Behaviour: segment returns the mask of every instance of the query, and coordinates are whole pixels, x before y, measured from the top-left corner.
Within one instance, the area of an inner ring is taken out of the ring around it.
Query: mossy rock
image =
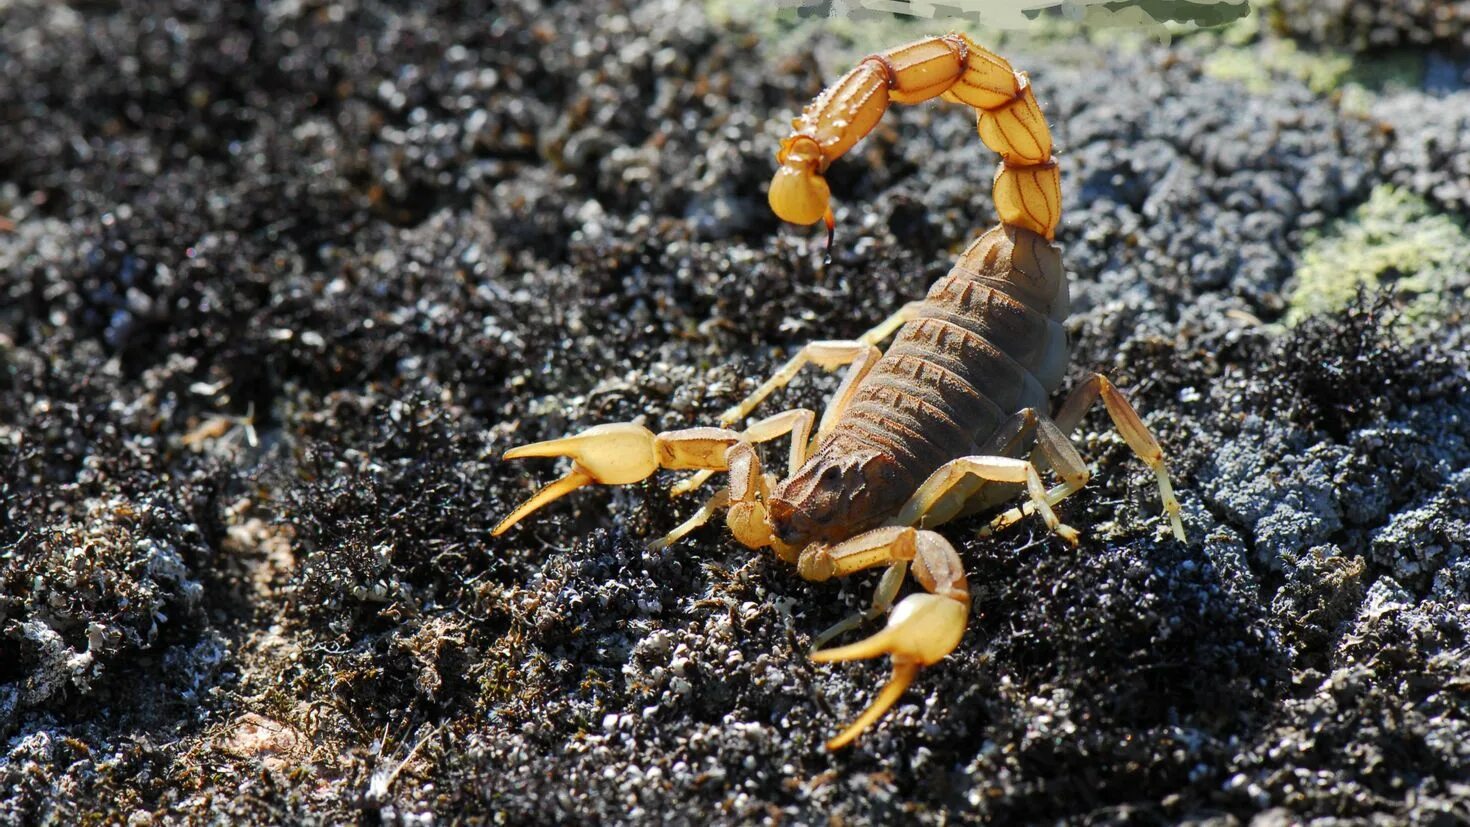
[[[1389,185],[1376,187],[1367,201],[1304,249],[1288,301],[1287,324],[1293,326],[1309,316],[1342,310],[1361,289],[1390,291],[1395,297],[1412,329],[1427,330],[1458,313],[1470,275],[1470,238],[1461,222],[1436,210],[1422,198]]]

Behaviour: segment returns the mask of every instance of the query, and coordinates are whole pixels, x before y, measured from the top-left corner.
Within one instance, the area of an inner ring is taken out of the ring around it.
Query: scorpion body
[[[898,700],[922,667],[939,661],[959,645],[971,604],[963,567],[954,547],[931,527],[989,506],[1021,485],[1028,501],[995,517],[984,531],[993,531],[1035,512],[1059,537],[1075,545],[1078,532],[1059,521],[1052,507],[1085,485],[1091,473],[1068,437],[1092,403],[1101,400],[1122,437],[1154,473],[1176,538],[1184,532],[1160,448],[1124,395],[1098,373],[1079,385],[1051,418],[1043,412],[1067,365],[1067,281],[1053,238],[1060,218],[1060,179],[1047,126],[1026,76],[961,34],[949,33],[870,56],[812,101],[781,146],[768,200],[779,217],[800,224],[834,224],[826,168],[872,129],[891,102],[916,103],[938,97],[975,108],[980,139],[1002,157],[991,187],[1000,222],[970,245],[924,300],[910,303],[855,340],[810,342],[749,396],[721,416],[721,426],[654,433],[635,423],[599,425],[576,435],[511,449],[504,457],[571,457],[572,470],[524,501],[491,532],[498,536],[535,510],[583,485],[636,483],[661,469],[695,471],[672,490],[687,494],[721,471],[729,478],[693,516],[651,545],[659,548],[675,542],[722,510],[733,537],[750,548],[769,547],[814,582],[877,567],[885,568],[870,607],[818,635],[812,658],[825,662],[891,655],[894,674],[869,707],[827,746],[833,750],[850,743]],[[807,365],[848,372],[819,419],[807,408],[784,411],[734,430],[767,396],[788,383]],[[764,472],[755,445],[790,435],[786,479]],[[822,650],[824,642],[886,612],[887,628],[855,644]],[[908,574],[925,590],[894,603]],[[1049,467],[1061,481],[1046,489],[1039,473]],[[876,345],[891,336],[895,339],[885,355]]]
[[[849,405],[807,465],[773,491],[771,515],[777,536],[791,545],[813,540],[835,542],[892,517],[923,481],[951,459],[981,453],[980,445],[1019,411],[1042,408],[1061,382],[1068,356],[1067,335],[1061,324],[1068,306],[1065,273],[1054,249],[1029,230],[999,226],[983,235],[963,253],[951,272],[936,282],[894,338],[892,345],[859,384]],[[801,519],[807,481],[829,471],[870,464],[852,477],[865,481],[880,477],[884,481],[867,492],[845,489],[848,513],[839,519],[823,514]]]

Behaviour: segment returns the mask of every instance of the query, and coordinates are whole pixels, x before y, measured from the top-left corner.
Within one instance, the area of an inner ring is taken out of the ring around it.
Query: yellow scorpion
[[[727,473],[727,482],[686,522],[652,544],[664,548],[722,511],[734,539],[753,549],[768,547],[810,581],[886,566],[869,610],[843,620],[817,637],[812,658],[826,663],[891,655],[892,677],[865,711],[826,746],[835,750],[848,744],[892,708],[922,667],[936,663],[957,648],[967,624],[971,600],[959,555],[932,526],[987,508],[1023,486],[1029,500],[993,519],[985,534],[1035,512],[1056,535],[1075,545],[1078,532],[1058,520],[1053,507],[1086,484],[1091,472],[1067,436],[1099,398],[1129,447],[1153,472],[1175,537],[1184,540],[1183,527],[1160,447],[1124,395],[1098,373],[1071,392],[1053,418],[1043,412],[1067,365],[1068,286],[1054,238],[1060,215],[1060,181],[1051,136],[1027,76],[959,33],[924,39],[865,59],[808,105],[781,146],[768,202],[781,219],[799,224],[834,223],[824,171],[872,129],[891,103],[916,103],[939,97],[975,108],[981,141],[1002,157],[992,187],[1000,222],[975,240],[921,301],[909,303],[856,340],[810,342],[746,399],[722,414],[721,425],[655,433],[636,423],[604,424],[565,438],[513,448],[505,459],[569,456],[572,470],[515,508],[492,532],[499,535],[542,506],[582,486],[634,484],[662,469],[696,471],[672,489],[675,495],[694,490],[716,473]],[[734,430],[762,401],[809,364],[847,373],[819,419],[808,409],[789,409]],[[789,435],[791,440],[786,479],[764,471],[754,445]],[[886,612],[886,628],[863,641],[822,650],[826,641]],[[924,590],[893,604],[909,573]],[[1048,490],[1040,474],[1049,466],[1060,481]],[[876,345],[893,336],[886,354]]]

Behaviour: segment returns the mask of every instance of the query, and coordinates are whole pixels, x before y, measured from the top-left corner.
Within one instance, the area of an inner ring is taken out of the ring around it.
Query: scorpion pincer
[[[1086,484],[1090,471],[1067,436],[1099,398],[1128,446],[1155,473],[1164,511],[1181,542],[1185,536],[1160,447],[1124,395],[1098,373],[1071,392],[1053,417],[1043,413],[1067,365],[1068,286],[1059,253],[1052,243],[1060,215],[1060,181],[1050,133],[1026,76],[961,33],[917,41],[865,59],[810,104],[781,145],[768,202],[781,219],[799,224],[834,223],[824,171],[873,128],[890,103],[916,103],[938,97],[975,108],[981,141],[1001,156],[992,191],[1000,222],[975,240],[921,301],[910,303],[855,340],[810,342],[746,399],[723,414],[720,425],[657,433],[633,423],[599,425],[573,436],[511,449],[504,458],[571,457],[571,471],[530,497],[492,531],[498,536],[538,508],[584,485],[637,483],[661,469],[695,471],[672,491],[685,494],[722,471],[728,480],[693,516],[652,545],[672,544],[722,510],[733,537],[749,548],[771,547],[804,578],[817,581],[886,566],[870,608],[817,636],[813,658],[824,663],[891,655],[893,676],[868,708],[827,746],[833,750],[849,744],[896,703],[921,668],[945,658],[960,642],[971,610],[966,578],[957,551],[931,527],[990,506],[1022,486],[1028,501],[994,518],[987,533],[1035,512],[1062,539],[1075,545],[1078,532],[1059,521],[1053,507]],[[848,371],[819,419],[808,409],[789,409],[734,430],[772,392],[784,386],[806,365]],[[790,435],[787,478],[764,472],[754,445]],[[889,616],[884,630],[858,643],[822,650],[823,643],[885,612]],[[924,589],[893,605],[906,573]],[[1047,489],[1040,472],[1049,467],[1059,480]],[[892,335],[886,354],[877,346]]]

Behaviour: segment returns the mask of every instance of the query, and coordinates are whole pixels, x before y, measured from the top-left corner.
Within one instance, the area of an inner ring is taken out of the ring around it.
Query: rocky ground
[[[778,225],[763,203],[774,147],[792,113],[866,48],[850,26],[728,17],[713,3],[402,4],[349,2],[59,4],[0,0],[0,822],[377,821],[957,821],[1458,823],[1470,813],[1470,433],[1464,220],[1470,211],[1470,65],[1405,2],[1401,15],[1281,18],[1159,44],[1042,32],[1003,47],[1033,78],[1061,148],[1067,211],[1058,237],[1073,279],[1074,378],[1101,369],[1127,388],[1168,450],[1190,537],[1180,545],[1161,530],[1152,479],[1097,414],[1077,440],[1099,473],[1062,515],[1086,533],[1075,551],[1031,525],[982,541],[975,521],[947,526],[969,569],[976,609],[964,642],[851,750],[829,755],[821,743],[865,704],[886,673],[882,662],[817,667],[804,657],[812,634],[866,602],[872,579],[812,585],[713,526],[662,553],[643,546],[694,508],[652,483],[577,493],[500,539],[488,529],[554,468],[499,460],[509,446],[638,415],[660,429],[707,423],[805,340],[855,335],[944,273],[951,254],[992,221],[989,158],[964,114],[936,105],[896,111],[833,177],[840,227],[829,266],[818,234]],[[817,406],[831,379],[798,383],[785,400]],[[893,43],[939,27],[888,23]],[[1411,54],[1351,50],[1429,43]]]

